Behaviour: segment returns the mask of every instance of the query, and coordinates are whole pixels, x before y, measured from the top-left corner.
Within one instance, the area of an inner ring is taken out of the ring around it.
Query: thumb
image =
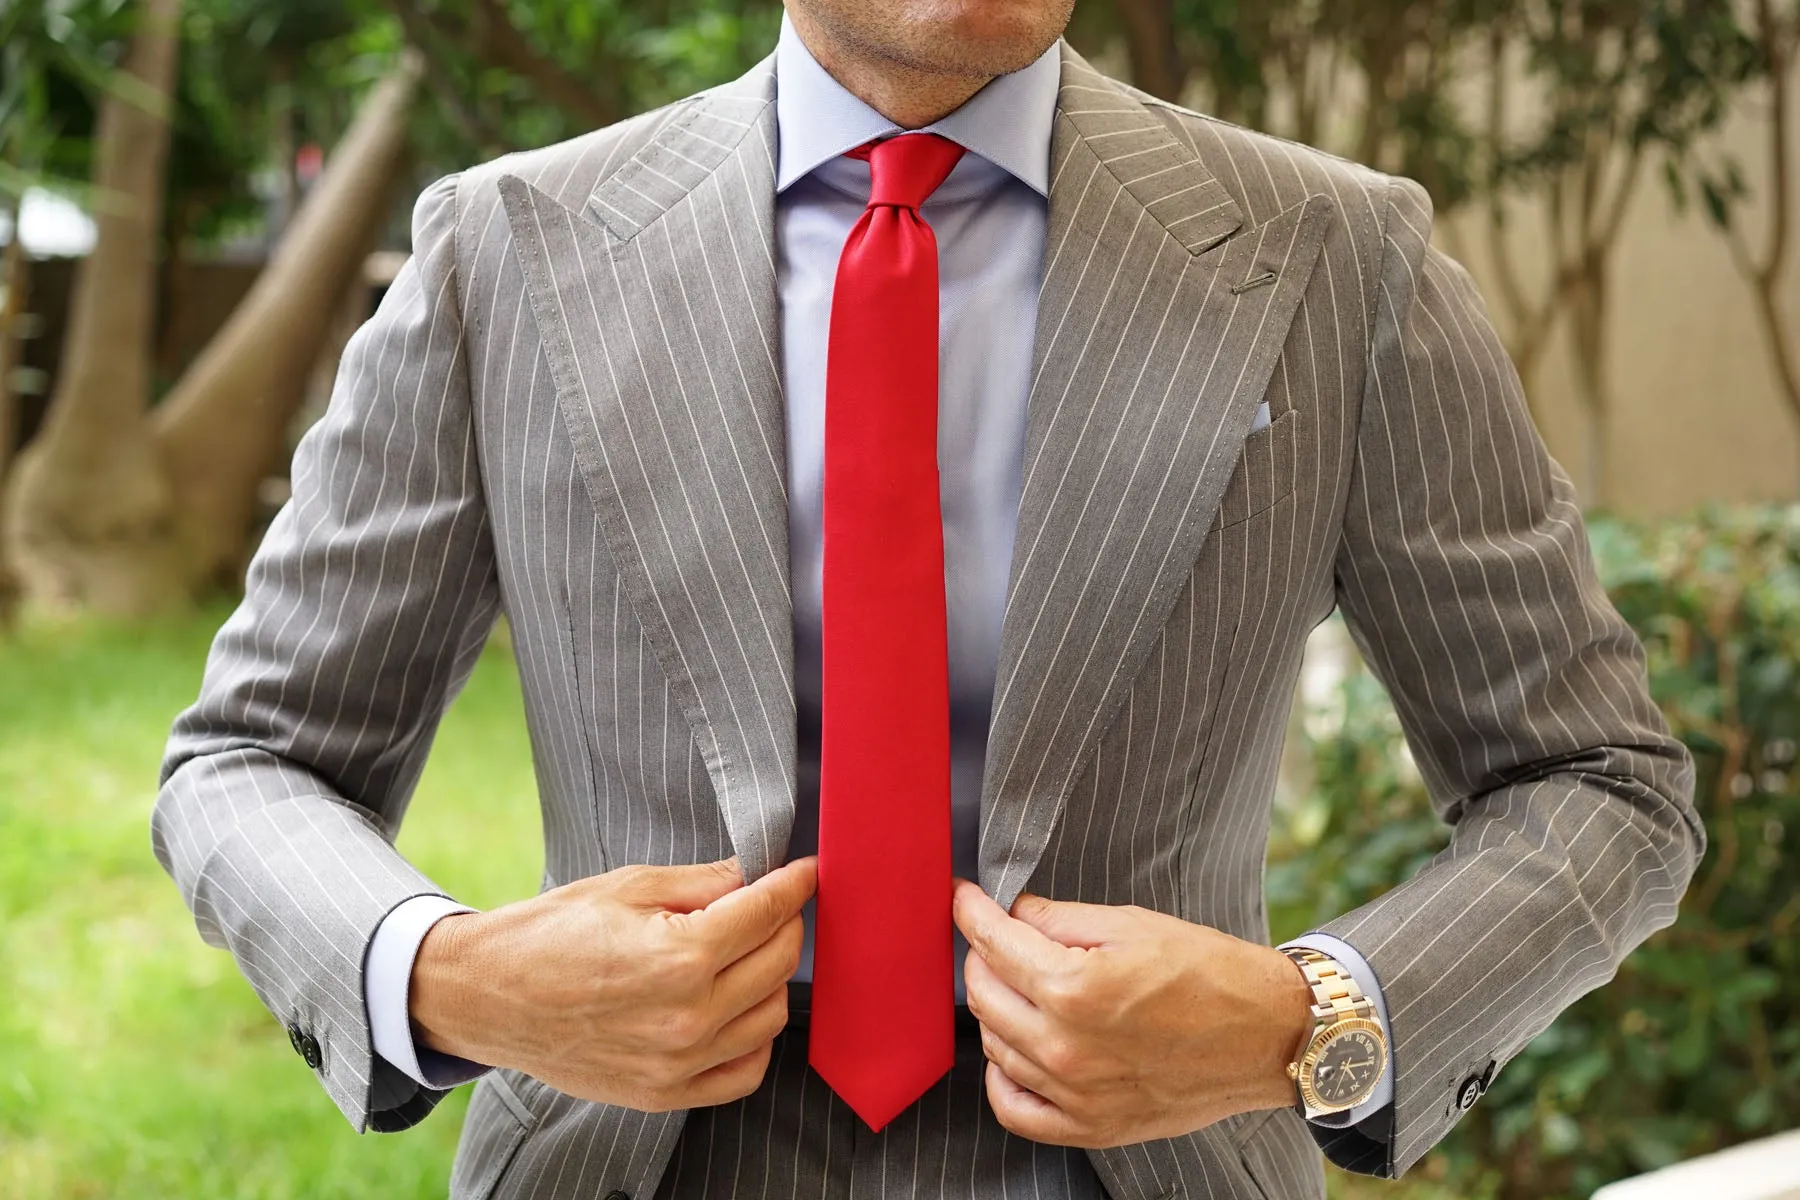
[[[1095,948],[1118,941],[1129,929],[1129,920],[1121,909],[1105,905],[1053,900],[1030,893],[1020,893],[1011,910],[1012,917],[1032,926],[1049,938],[1066,946],[1081,948]]]
[[[706,863],[665,866],[644,866],[633,869],[623,891],[625,900],[643,908],[684,913],[697,911],[744,885],[737,856],[733,855],[725,859]]]

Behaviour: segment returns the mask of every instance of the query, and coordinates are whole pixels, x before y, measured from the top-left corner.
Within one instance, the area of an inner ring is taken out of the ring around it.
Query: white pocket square
[[[1250,430],[1252,433],[1269,425],[1271,420],[1268,401],[1264,401],[1257,407]]]

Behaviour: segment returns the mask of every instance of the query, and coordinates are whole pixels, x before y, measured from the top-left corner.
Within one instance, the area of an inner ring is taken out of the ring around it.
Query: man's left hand
[[[1033,1141],[1095,1149],[1184,1134],[1239,1112],[1291,1106],[1296,1096],[1286,1071],[1310,1025],[1311,995],[1294,963],[1277,950],[1142,907],[1062,902],[1022,893],[1009,914],[972,881],[956,880],[953,919],[971,944],[964,971],[968,1006],[982,1027],[990,1105],[1003,1128]]]

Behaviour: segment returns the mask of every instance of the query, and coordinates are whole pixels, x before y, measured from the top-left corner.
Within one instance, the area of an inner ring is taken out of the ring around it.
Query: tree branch
[[[610,125],[625,114],[614,87],[607,88],[611,95],[593,91],[554,60],[540,53],[517,29],[499,0],[474,0],[474,19],[470,27],[476,38],[475,52],[489,61],[507,68],[528,81],[546,98],[571,114],[596,126]]]
[[[512,144],[487,117],[465,101],[443,65],[443,31],[411,3],[400,0],[389,5],[401,22],[407,40],[420,49],[424,57],[426,84],[442,107],[447,118],[467,142],[491,156],[513,148]]]
[[[603,91],[595,91],[553,59],[539,52],[516,28],[500,0],[473,0],[473,16],[463,21],[444,13],[427,11],[415,0],[386,0],[408,30],[427,28],[483,63],[502,68],[522,78],[551,103],[576,118],[596,127],[612,124],[626,114],[615,84],[603,69],[598,75],[608,81]]]

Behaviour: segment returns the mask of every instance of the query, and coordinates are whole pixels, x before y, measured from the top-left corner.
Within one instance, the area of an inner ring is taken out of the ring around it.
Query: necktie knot
[[[916,210],[944,181],[964,153],[964,148],[951,140],[932,133],[905,133],[866,144],[848,152],[853,157],[865,159],[871,166],[870,207],[890,206]]]

